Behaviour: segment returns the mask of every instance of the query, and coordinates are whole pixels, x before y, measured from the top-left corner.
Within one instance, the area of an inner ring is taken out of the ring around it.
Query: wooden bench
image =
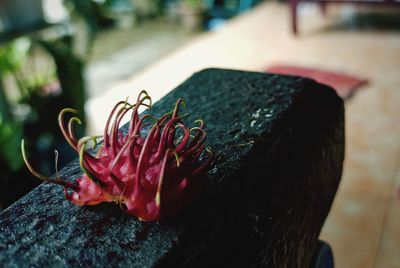
[[[178,97],[184,98],[187,104],[185,111],[190,113],[190,119],[203,118],[207,124],[207,144],[212,147],[216,155],[215,163],[207,173],[209,184],[206,192],[175,218],[149,223],[142,222],[134,217],[125,214],[114,204],[91,207],[77,207],[65,200],[62,187],[43,183],[0,214],[0,267],[7,267],[309,267],[319,234],[330,209],[340,180],[344,155],[344,113],[343,102],[332,89],[305,78],[218,69],[207,69],[194,75],[150,108],[157,115],[170,111]],[[78,162],[74,161],[60,172],[62,177],[74,180],[81,175]]]

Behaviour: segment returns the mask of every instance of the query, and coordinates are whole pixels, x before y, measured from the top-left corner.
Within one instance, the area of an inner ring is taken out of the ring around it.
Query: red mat
[[[266,70],[267,72],[272,73],[287,75],[301,76],[311,78],[315,80],[320,83],[325,84],[333,88],[342,99],[347,99],[353,95],[355,91],[363,85],[367,84],[367,80],[365,79],[337,72],[328,71],[309,68],[298,67],[294,66],[286,65],[273,65]]]

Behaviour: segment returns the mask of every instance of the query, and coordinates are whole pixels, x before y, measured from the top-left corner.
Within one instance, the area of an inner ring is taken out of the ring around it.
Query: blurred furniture
[[[248,10],[260,1],[254,0],[238,0],[234,1],[220,0],[221,1],[215,0],[205,0],[206,3],[209,8],[208,15],[209,20],[207,28],[212,29],[216,28],[220,25],[226,20],[231,18],[239,14]]]
[[[219,1],[213,0],[210,0],[206,1],[208,6],[211,7],[210,14],[212,16],[216,17],[229,18],[234,16],[238,14],[251,8],[256,1],[252,0],[245,0],[229,1],[223,0]]]
[[[326,8],[327,4],[335,3],[336,4],[349,3],[358,4],[362,4],[385,5],[400,5],[400,1],[398,0],[290,0],[291,23],[292,32],[296,35],[298,32],[298,7],[300,3],[305,2],[313,2],[319,4],[320,7],[322,12],[326,14]]]
[[[32,0],[28,1],[22,0],[2,0],[0,3],[0,33],[17,32],[25,32],[40,25],[51,24],[55,24],[68,20],[68,13],[65,8],[62,0],[42,1],[44,0]]]

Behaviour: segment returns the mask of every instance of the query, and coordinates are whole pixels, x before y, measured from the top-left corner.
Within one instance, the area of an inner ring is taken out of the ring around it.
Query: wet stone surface
[[[175,218],[151,223],[142,222],[120,211],[117,205],[109,204],[92,207],[77,207],[65,200],[62,188],[54,185],[42,184],[0,214],[0,267],[7,267],[234,267],[304,267],[308,266],[322,226],[331,206],[341,176],[344,153],[343,104],[334,91],[308,79],[267,74],[215,69],[207,69],[194,75],[153,106],[152,112],[159,115],[171,110],[177,98],[183,98],[187,104],[183,111],[190,113],[188,120],[204,119],[207,127],[207,144],[216,154],[216,161],[207,174],[210,183],[205,193]],[[78,162],[74,161],[60,172],[62,176],[72,181],[81,175]]]

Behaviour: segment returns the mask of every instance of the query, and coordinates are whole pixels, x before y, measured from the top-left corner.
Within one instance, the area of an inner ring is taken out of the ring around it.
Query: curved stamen
[[[168,132],[167,133],[166,143],[168,147],[174,147],[174,139],[176,138],[175,136],[175,132],[176,128],[172,129]],[[180,120],[175,123],[177,123],[181,124],[183,118],[189,115],[187,113],[183,115],[175,118],[176,119]]]
[[[186,146],[188,142],[190,139],[190,130],[182,124],[179,124],[175,127],[177,128],[181,128],[185,131],[184,132],[183,136],[179,144],[176,144],[176,149],[174,149],[178,152],[182,151]]]
[[[122,104],[126,104],[128,102],[126,101],[119,101],[113,108],[106,122],[105,128],[104,131],[104,144],[107,148],[108,147],[110,146],[109,141],[109,137],[108,133],[109,129],[109,125],[114,114],[117,108]]]
[[[201,132],[201,136],[197,137],[197,135],[195,136],[188,146],[188,150],[183,154],[187,155],[191,154],[195,151],[204,143],[206,137],[206,133],[205,130],[202,129],[197,127],[195,127],[190,130],[192,131],[197,130],[200,134]]]
[[[200,173],[206,168],[211,165],[212,161],[214,160],[215,156],[214,152],[208,148],[205,149],[208,154],[208,158],[206,162],[205,162],[196,168],[192,173],[193,177],[194,176]]]
[[[118,162],[127,148],[134,142],[137,137],[138,136],[132,135],[122,147],[116,156],[112,161],[109,166],[109,171],[110,169],[111,173],[115,166]]]
[[[119,117],[115,122],[115,129],[113,125],[113,135],[116,136],[118,135],[118,130],[119,130],[122,119],[123,119],[127,112],[133,108],[133,106],[132,106],[128,108],[127,108],[121,113]]]
[[[193,122],[195,123],[199,123],[199,128],[202,128],[203,129],[205,125],[204,120],[202,119],[198,119]]]
[[[181,104],[184,108],[186,105],[185,101],[181,98],[179,99],[178,99],[176,103],[174,108],[172,117],[175,118],[177,117],[178,109],[179,111],[179,107]]]
[[[92,180],[97,183],[101,186],[104,186],[104,182],[98,179],[94,173],[96,173],[92,167],[90,165],[88,161],[85,161],[85,156],[90,156],[92,155],[86,153],[85,151],[85,147],[86,143],[92,140],[94,140],[99,136],[93,136],[89,137],[84,137],[80,139],[78,143],[79,157],[79,163],[81,168],[86,175]]]
[[[141,187],[141,181],[140,183],[141,175],[142,175],[141,171],[144,161],[145,156],[148,151],[150,147],[150,138],[151,138],[158,127],[157,123],[156,125],[155,123],[154,125],[148,134],[142,148],[137,164],[136,173],[136,177],[135,186],[137,189],[138,192]]]
[[[156,201],[156,205],[160,210],[161,206],[161,202],[162,188],[164,180],[166,167],[168,160],[168,156],[169,154],[173,154],[175,156],[177,167],[181,166],[180,165],[180,161],[177,152],[171,149],[167,149],[165,154],[164,157],[163,162],[160,173],[160,178],[159,176],[157,191],[155,199]]]
[[[197,143],[201,136],[205,132],[203,128],[199,127],[194,127],[189,131],[193,132],[191,131],[197,131],[197,132],[193,137],[192,142],[190,143],[191,145],[195,143]]]
[[[75,191],[79,191],[79,186],[64,180],[60,179],[58,173],[58,169],[56,169],[58,179],[51,179],[41,174],[33,168],[28,159],[26,155],[25,147],[25,143],[24,139],[22,139],[21,144],[21,150],[23,158],[23,159],[28,169],[34,176],[43,181],[60,185],[64,187],[69,188]],[[58,160],[58,152],[56,155],[56,164]]]
[[[75,134],[74,130],[73,125],[75,122],[79,124],[81,124],[82,123],[80,119],[77,117],[74,117],[70,118],[70,119],[68,123],[68,129],[69,135],[74,144],[77,144],[77,140],[78,141]],[[75,150],[77,149],[75,146]]]
[[[120,144],[118,141],[118,128],[121,121],[125,114],[131,109],[132,109],[132,106],[127,108],[124,105],[118,112],[114,120],[113,126],[112,126],[110,134],[110,145],[113,155],[114,158],[117,153],[118,148],[119,149]]]
[[[155,133],[154,131],[154,139],[157,139],[157,136],[158,138],[162,129],[165,125],[164,126],[165,120],[166,122],[171,115],[172,115],[172,111],[171,111],[165,114],[159,119],[155,118],[156,122],[156,124],[160,127],[158,128],[157,129]]]
[[[142,98],[141,96],[143,95],[150,97],[146,90],[141,90],[139,94],[138,95],[136,102],[138,103],[141,98]],[[150,100],[150,107],[151,105],[151,98]]]
[[[163,127],[160,139],[159,140],[159,144],[154,158],[156,159],[160,159],[161,155],[161,154],[165,148],[168,140],[168,135],[172,127],[173,129],[174,125],[175,124],[181,120],[178,118],[171,118],[171,120]]]
[[[180,162],[181,164],[180,158],[178,154],[175,150],[171,150],[171,153],[174,155],[176,162],[177,167],[180,167]]]
[[[74,114],[78,114],[78,111],[75,110],[70,108],[66,108],[62,109],[58,116],[58,123],[61,131],[63,135],[72,148],[73,148],[76,150],[77,150],[77,146],[75,141],[74,143],[74,137],[71,137],[71,135],[70,131],[67,131],[64,125],[64,115],[69,112]]]
[[[133,149],[134,151],[133,145],[135,144],[136,138],[138,138],[140,133],[141,127],[143,123],[146,119],[152,119],[150,115],[147,114],[143,116],[136,125],[134,130],[129,139],[133,139],[134,137],[134,142],[132,142],[129,151],[129,157],[128,157],[130,165],[134,166],[133,165],[134,158]]]
[[[155,199],[157,208],[160,209],[161,207],[161,194],[164,178],[165,171],[168,158],[168,156],[171,151],[170,149],[167,149],[164,156],[163,163],[161,169],[159,178],[158,183],[157,191]]]
[[[166,121],[167,121],[170,116],[172,116],[173,111],[171,111],[165,114],[159,119],[158,119],[157,123],[160,127],[164,127],[163,126],[165,122]]]
[[[148,107],[148,108],[151,107],[152,103],[151,97],[148,95],[146,91],[142,90],[138,96],[136,104],[134,105],[135,107],[132,114],[130,123],[128,133],[131,134],[137,122],[139,117],[138,110],[142,105]],[[144,103],[147,99],[149,102],[149,104]],[[142,94],[146,95],[144,97],[140,98]]]

